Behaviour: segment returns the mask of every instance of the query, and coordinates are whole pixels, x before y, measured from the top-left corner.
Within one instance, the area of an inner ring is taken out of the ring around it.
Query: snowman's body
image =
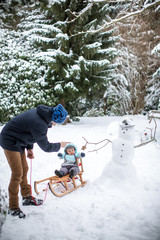
[[[124,120],[119,126],[119,133],[118,137],[114,140],[112,142],[112,158],[105,168],[103,174],[104,178],[106,176],[111,178],[117,181],[122,180],[134,181],[136,177],[136,171],[132,161],[134,157],[134,134],[135,136],[133,122],[128,120]]]
[[[127,164],[131,162],[134,157],[134,134],[135,136],[134,129],[134,125],[130,123],[130,125],[128,124],[126,125],[122,122],[119,127],[119,134],[118,138],[113,141],[112,144],[112,160],[117,163],[122,164]]]

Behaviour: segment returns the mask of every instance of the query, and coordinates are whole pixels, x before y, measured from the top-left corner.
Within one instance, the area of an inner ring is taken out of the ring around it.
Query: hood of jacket
[[[37,108],[37,112],[41,117],[41,118],[45,120],[47,124],[50,124],[52,120],[52,117],[53,107],[51,107],[43,105],[39,105]]]
[[[69,147],[74,147],[75,151],[75,155],[77,152],[77,147],[72,143],[70,143],[66,145],[64,149],[64,151],[67,155],[66,149]]]

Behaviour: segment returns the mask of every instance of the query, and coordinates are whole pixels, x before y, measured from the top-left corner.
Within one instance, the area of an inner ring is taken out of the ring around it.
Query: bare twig
[[[97,149],[90,151],[88,152],[92,152],[97,151],[104,147],[110,142],[112,142],[108,139],[105,139],[99,142],[94,143],[92,142],[88,142],[83,136],[84,141],[85,140],[86,143],[83,147],[82,145],[82,150],[85,150],[87,148],[87,144],[91,144],[96,145],[101,143],[105,141],[107,141],[107,143],[104,143],[106,144],[101,147]]]
[[[96,150],[96,152],[107,145],[109,142],[112,142],[110,141],[109,140],[106,144],[99,148],[94,150],[88,151],[89,152],[95,152]]]
[[[152,130],[154,129],[148,128],[147,129],[151,130],[151,139],[148,141],[147,141],[133,147],[135,148],[143,146],[157,139],[154,137],[156,136],[157,124],[156,120],[155,120],[154,116],[151,116],[151,118],[149,122],[150,124],[152,120],[152,118],[155,124],[153,138],[152,135]]]
[[[144,142],[138,145],[134,146],[134,148],[137,148],[145,145],[155,140],[155,138],[152,138],[151,140]]]
[[[147,127],[146,129],[149,129],[151,132],[151,140],[153,138],[152,135],[152,130],[154,129],[150,128]]]
[[[156,137],[157,123],[154,117],[155,116],[151,116],[151,118],[149,122],[150,124],[152,120],[153,119],[155,126],[154,126],[154,132],[152,137],[152,131],[153,129],[149,128],[146,129],[149,129],[151,132],[151,139],[147,141],[142,143],[135,146],[133,147],[136,148],[146,145],[146,144],[151,143],[151,142],[156,140],[155,135]],[[105,139],[101,141],[97,142],[88,142],[83,136],[83,138],[85,141],[86,142],[84,146],[82,146],[82,150],[85,150],[87,148],[87,144],[97,145],[103,142],[107,141],[107,143],[106,143],[101,147],[91,151],[87,151],[90,152],[94,152],[99,150],[106,146],[107,144],[113,142],[108,139]]]
[[[155,138],[156,134],[157,127],[157,123],[154,117],[155,116],[152,116],[150,122],[149,122],[150,124],[153,118],[154,123],[155,123],[154,136],[153,138]]]

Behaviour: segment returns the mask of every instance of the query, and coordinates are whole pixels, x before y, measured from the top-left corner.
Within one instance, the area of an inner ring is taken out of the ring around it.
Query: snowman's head
[[[124,118],[120,124],[119,133],[119,137],[129,141],[133,141],[135,136],[134,129],[134,123],[132,119],[130,118],[125,118],[125,120]]]
[[[135,125],[133,121],[133,119],[129,118],[125,118],[125,120],[124,118],[120,124],[120,127],[123,128],[131,128],[132,126],[132,129]]]

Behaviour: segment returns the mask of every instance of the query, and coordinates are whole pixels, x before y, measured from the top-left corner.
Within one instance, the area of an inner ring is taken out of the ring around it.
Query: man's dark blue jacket
[[[49,107],[44,105],[40,105],[35,109],[31,109],[15,117],[6,124],[2,130],[0,136],[0,144],[3,148],[7,150],[14,151],[23,152],[25,148],[29,149],[33,149],[33,144],[36,143],[38,144],[40,148],[46,152],[57,152],[60,148],[60,143],[50,143],[48,142],[47,133],[50,122],[51,124],[52,118],[52,107]]]

